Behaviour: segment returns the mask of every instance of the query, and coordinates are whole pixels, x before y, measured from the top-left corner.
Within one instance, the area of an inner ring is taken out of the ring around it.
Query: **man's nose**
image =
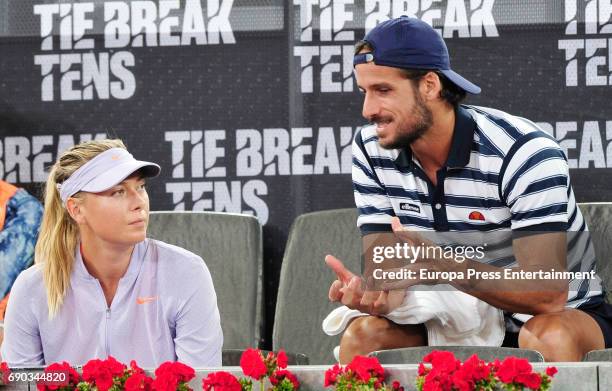
[[[362,115],[366,120],[371,121],[371,118],[378,114],[379,109],[378,105],[376,101],[371,95],[366,93],[364,96],[364,99],[362,111]]]

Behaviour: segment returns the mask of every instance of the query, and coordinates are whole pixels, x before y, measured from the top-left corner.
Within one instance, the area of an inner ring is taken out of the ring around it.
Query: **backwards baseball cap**
[[[450,69],[449,53],[445,43],[439,33],[426,23],[418,19],[405,16],[380,23],[362,39],[372,47],[373,52],[356,54],[353,62],[354,66],[365,63],[372,62],[378,65],[410,69],[430,69],[437,70],[447,77],[450,81],[467,92],[478,95],[482,90],[477,86]]]
[[[144,177],[154,177],[160,174],[161,169],[159,165],[149,162],[136,160],[128,151],[122,148],[111,148],[99,154],[76,170],[73,174],[62,183],[57,185],[62,200],[65,205],[68,198],[81,191],[96,193],[107,190],[121,182],[139,169]]]

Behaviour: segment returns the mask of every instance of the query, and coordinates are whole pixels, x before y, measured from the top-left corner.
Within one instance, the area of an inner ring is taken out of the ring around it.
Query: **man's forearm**
[[[507,269],[501,268],[471,260],[467,260],[462,263],[458,263],[453,261],[445,262],[441,270],[459,272],[463,273],[464,278],[456,279],[448,282],[456,288],[480,299],[498,308],[511,312],[533,314],[537,314],[561,311],[565,306],[567,299],[567,282],[563,280],[539,280],[495,278],[491,279],[478,278],[479,275],[499,276],[504,277]],[[512,272],[521,270],[536,272],[540,270],[521,268],[511,268]],[[467,278],[468,269],[472,269],[471,274],[476,278]]]

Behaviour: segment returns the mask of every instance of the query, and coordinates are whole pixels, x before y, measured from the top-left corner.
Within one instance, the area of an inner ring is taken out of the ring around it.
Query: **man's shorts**
[[[605,348],[612,348],[612,305],[602,300],[594,303],[586,303],[577,308],[590,315],[597,323],[601,329],[604,337]],[[509,314],[506,319],[507,331],[502,346],[518,348],[518,331],[523,323],[515,319],[509,319]]]

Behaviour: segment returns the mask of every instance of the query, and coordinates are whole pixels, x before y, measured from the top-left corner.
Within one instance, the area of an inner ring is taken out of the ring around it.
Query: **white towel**
[[[450,286],[438,286],[431,290],[426,290],[422,287],[414,287],[408,290],[402,305],[392,312],[384,316],[398,324],[425,324],[428,335],[429,346],[471,345],[476,346],[501,346],[505,333],[505,328],[503,311],[492,306],[470,295],[455,289]],[[368,314],[342,306],[332,311],[324,320],[322,326],[325,333],[329,335],[336,335],[344,331],[349,321],[354,318]]]

